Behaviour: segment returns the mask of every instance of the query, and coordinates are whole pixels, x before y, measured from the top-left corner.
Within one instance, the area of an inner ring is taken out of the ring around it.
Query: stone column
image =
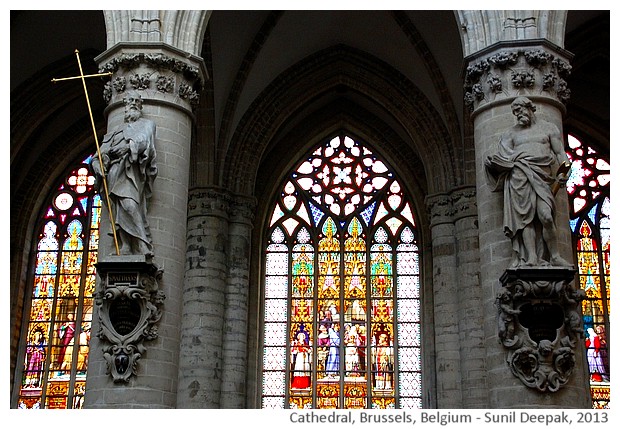
[[[223,369],[223,353],[224,317],[226,306],[229,242],[229,234],[228,229],[230,200],[227,193],[218,188],[199,188],[191,191],[189,199],[186,278],[183,293],[183,309],[182,313],[179,373],[179,390],[177,408],[219,408]]]
[[[230,249],[228,260],[228,278],[224,319],[223,362],[221,396],[221,408],[246,408],[246,381],[248,364],[247,355],[249,281],[250,263],[251,234],[256,203],[255,198],[245,198],[238,196],[234,196],[230,211],[229,236]]]
[[[462,408],[461,383],[461,365],[459,337],[458,290],[459,280],[457,276],[457,253],[453,217],[453,208],[450,196],[446,194],[437,194],[427,197],[426,204],[430,214],[431,226],[433,265],[433,281],[435,364],[437,400],[436,408]]]
[[[542,39],[499,42],[466,58],[468,65],[465,80],[465,103],[471,110],[473,122],[476,153],[476,189],[478,204],[480,257],[481,263],[480,278],[487,357],[487,371],[490,408],[579,407],[588,408],[587,382],[580,367],[574,372],[568,384],[554,394],[543,394],[522,384],[518,378],[514,377],[506,361],[507,354],[498,339],[498,309],[496,305],[496,298],[501,286],[499,279],[510,264],[512,251],[510,240],[503,233],[503,197],[501,192],[492,192],[486,180],[484,160],[495,148],[502,133],[516,123],[509,104],[518,96],[527,96],[537,106],[536,116],[554,124],[562,131],[562,115],[565,110],[564,103],[570,95],[566,81],[570,71],[570,54],[553,44]],[[566,192],[561,189],[556,198],[557,211],[556,218],[561,253],[565,260],[572,260],[571,236],[568,221],[568,208]],[[576,358],[579,367],[583,355],[583,347],[577,347]]]
[[[469,186],[455,189],[450,194],[453,207],[454,230],[456,242],[456,259],[458,284],[457,289],[460,350],[461,369],[462,408],[485,408],[488,403],[488,393],[486,383],[486,371],[485,360],[486,356],[484,340],[483,317],[480,310],[482,302],[479,271],[480,267],[480,251],[478,243],[478,221],[475,186]]]
[[[102,72],[109,71],[113,73],[104,90],[104,96],[109,105],[106,110],[109,131],[124,121],[123,96],[127,90],[136,90],[143,97],[143,116],[156,122],[156,146],[158,175],[154,182],[148,213],[153,243],[154,263],[164,271],[158,287],[166,296],[161,308],[162,316],[157,325],[157,339],[143,342],[146,350],[139,359],[136,374],[125,383],[114,383],[106,368],[102,353],[102,345],[96,335],[91,337],[88,377],[85,398],[85,408],[175,408],[177,401],[177,388],[179,341],[185,263],[188,180],[191,134],[193,118],[192,108],[197,98],[201,79],[207,76],[201,59],[161,43],[119,43],[96,58]],[[99,255],[111,253],[113,248],[111,238],[101,233]],[[96,308],[93,317],[93,334],[98,327]],[[102,215],[103,221],[100,231],[106,231],[106,217]]]

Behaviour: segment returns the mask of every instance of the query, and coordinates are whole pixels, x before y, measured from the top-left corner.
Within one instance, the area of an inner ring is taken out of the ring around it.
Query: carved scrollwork
[[[123,261],[118,259],[112,262],[102,261],[96,265],[102,281],[100,290],[95,294],[95,303],[98,309],[100,327],[97,335],[103,344],[103,356],[106,361],[108,372],[115,382],[127,382],[132,375],[136,375],[138,361],[146,351],[144,340],[153,340],[158,336],[156,323],[162,318],[161,308],[166,296],[158,287],[158,282],[164,273],[151,262]]]
[[[583,336],[578,308],[585,297],[583,290],[574,288],[572,284],[574,269],[508,269],[501,278],[502,286],[497,296],[498,320],[498,337],[500,342],[508,351],[507,362],[513,374],[527,386],[542,392],[555,392],[568,382],[576,364],[574,349],[581,343],[576,340]]]
[[[522,380],[525,385],[543,392],[547,391],[552,392],[558,391],[568,380],[575,366],[575,358],[573,350],[567,347],[561,347],[554,351],[556,345],[547,340],[543,340],[539,344],[537,348],[531,347],[523,347],[515,351],[510,358],[510,366],[513,374]]]

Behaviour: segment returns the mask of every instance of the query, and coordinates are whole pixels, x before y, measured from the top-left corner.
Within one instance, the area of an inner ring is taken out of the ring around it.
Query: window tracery
[[[569,134],[567,154],[572,163],[571,175],[566,185],[570,203],[570,226],[572,230],[578,268],[579,287],[585,291],[587,297],[582,301],[582,306],[586,353],[590,378],[590,387],[594,408],[608,408],[610,399],[609,335],[610,319],[610,229],[611,206],[609,189],[610,177],[610,166],[608,161],[593,147]]]
[[[419,293],[419,257],[414,216],[400,183],[385,162],[363,144],[342,134],[319,146],[295,168],[284,185],[271,214],[266,236],[262,403],[263,408],[421,408],[420,310]]]
[[[39,232],[36,244],[29,317],[25,337],[25,349],[18,403],[18,408],[82,408],[88,358],[97,254],[99,238],[99,223],[101,212],[101,199],[94,189],[94,178],[88,170],[90,156],[72,169],[53,192],[39,224]]]

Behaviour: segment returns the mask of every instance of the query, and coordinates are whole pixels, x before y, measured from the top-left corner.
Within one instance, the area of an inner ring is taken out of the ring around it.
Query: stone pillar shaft
[[[464,187],[454,189],[447,193],[427,197],[426,203],[430,210],[433,252],[434,275],[433,280],[435,316],[434,322],[437,383],[437,408],[483,408],[487,402],[485,371],[485,354],[480,310],[479,257],[475,187]]]
[[[456,244],[456,258],[458,283],[457,290],[461,369],[462,401],[462,408],[484,408],[488,402],[488,393],[486,383],[486,374],[483,320],[480,310],[481,304],[481,295],[479,271],[480,261],[479,257],[480,253],[478,242],[478,222],[475,187],[465,187],[451,191],[451,198],[453,207],[454,229]]]
[[[536,106],[536,117],[554,124],[561,132],[564,103],[570,95],[566,82],[570,69],[568,62],[570,54],[545,40],[538,39],[498,43],[470,56],[465,79],[465,102],[470,107],[474,124],[474,135],[476,155],[476,191],[478,199],[480,262],[480,283],[482,290],[482,311],[484,315],[484,327],[489,404],[490,408],[588,407],[586,381],[581,373],[575,373],[568,384],[550,399],[525,386],[512,375],[506,361],[506,352],[498,340],[498,311],[496,299],[501,286],[499,279],[511,263],[512,249],[510,239],[503,234],[503,192],[492,192],[487,180],[484,163],[487,156],[495,151],[501,135],[516,123],[510,105],[517,96],[527,96]],[[566,192],[562,189],[556,197],[556,211],[555,216],[560,253],[568,261],[573,261],[570,231],[568,221],[568,206]]]
[[[222,376],[224,318],[226,299],[228,240],[228,218],[229,202],[219,190],[193,190],[190,195],[189,204],[186,276],[183,297],[183,309],[181,329],[181,347],[180,352],[178,408],[219,408]]]
[[[426,205],[430,209],[433,263],[434,319],[435,363],[437,390],[437,408],[461,408],[462,401],[461,392],[458,307],[458,302],[457,256],[452,217],[452,206],[449,195],[443,194],[427,197]]]
[[[248,315],[250,257],[252,224],[255,204],[254,199],[247,199],[243,201],[239,198],[235,198],[231,208],[231,217],[229,227],[230,250],[228,264],[228,284],[226,296],[225,325],[223,343],[223,366],[221,396],[221,408],[245,408],[246,396]]]
[[[85,408],[175,408],[177,403],[177,390],[179,335],[183,282],[185,271],[186,226],[191,134],[193,117],[191,110],[196,80],[206,75],[200,68],[200,60],[161,44],[130,44],[119,44],[96,59],[100,65],[100,71],[112,71],[113,75],[105,86],[104,96],[107,102],[108,129],[112,130],[124,121],[123,96],[127,90],[137,90],[143,101],[143,116],[156,122],[156,159],[158,170],[147,214],[153,241],[154,262],[164,271],[159,286],[166,298],[162,307],[162,316],[157,325],[158,337],[145,343],[146,351],[139,360],[137,372],[126,384],[114,383],[107,372],[99,340],[95,335],[91,338],[88,377],[85,399]],[[105,214],[102,219],[99,253],[107,254],[113,252],[112,239],[104,232],[110,228]],[[93,319],[96,330],[97,313],[95,309]]]
[[[254,199],[234,196],[221,189],[212,187],[195,189],[190,194],[188,227],[187,268],[183,301],[183,319],[181,327],[181,350],[179,370],[179,387],[178,408],[245,408],[247,365],[247,348],[250,238],[255,204]]]

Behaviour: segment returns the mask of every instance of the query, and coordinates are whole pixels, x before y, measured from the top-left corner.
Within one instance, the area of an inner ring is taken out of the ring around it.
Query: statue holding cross
[[[156,126],[154,122],[142,117],[142,98],[136,91],[128,91],[123,98],[125,109],[124,123],[104,136],[101,151],[103,166],[98,158],[92,158],[91,166],[97,178],[98,183],[103,183],[103,173],[107,172],[107,177],[110,205],[114,220],[114,227],[118,241],[120,254],[134,254],[153,255],[153,250],[150,229],[147,217],[147,203],[151,196],[153,182],[157,175],[155,140]]]
[[[152,185],[157,173],[155,143],[156,123],[142,117],[142,97],[135,91],[128,91],[123,99],[125,107],[125,116],[123,125],[105,135],[103,145],[99,144],[87,90],[85,78],[107,76],[113,73],[104,73],[84,75],[79,56],[79,50],[75,51],[80,72],[79,76],[51,80],[55,82],[68,80],[81,79],[83,86],[98,154],[91,162],[91,167],[96,177],[99,194],[104,196],[109,216],[116,254],[137,254],[153,256],[153,249],[149,225],[146,214],[146,204],[152,193]]]

